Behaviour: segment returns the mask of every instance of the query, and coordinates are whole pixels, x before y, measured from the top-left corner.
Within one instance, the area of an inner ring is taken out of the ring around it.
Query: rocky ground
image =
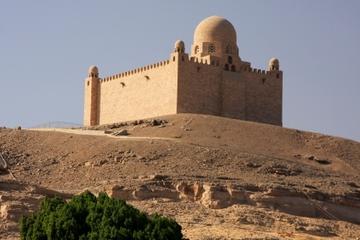
[[[94,192],[106,191],[114,197],[125,199],[132,204],[148,213],[157,212],[175,218],[182,225],[185,236],[191,239],[360,239],[360,143],[354,141],[318,134],[263,124],[203,115],[183,114],[151,120],[143,120],[84,129],[48,131],[0,129],[0,152],[8,162],[11,174],[3,171],[0,177],[0,239],[18,239],[18,228],[16,223],[22,214],[28,214],[36,209],[40,200],[45,196],[59,195],[65,198],[88,189]]]

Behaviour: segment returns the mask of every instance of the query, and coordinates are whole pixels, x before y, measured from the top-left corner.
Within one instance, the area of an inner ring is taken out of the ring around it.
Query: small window
[[[233,60],[231,56],[228,56],[228,63],[231,64],[233,63]]]
[[[262,84],[265,84],[266,80],[266,78],[263,78],[262,80]]]
[[[230,70],[229,69],[229,65],[227,64],[225,64],[224,69],[226,71]]]
[[[173,58],[173,61],[175,61],[175,55]]]
[[[230,44],[229,46],[228,44],[225,51],[226,54],[231,54],[232,53],[231,48]]]
[[[87,86],[89,86],[90,82],[88,80],[87,82]]]
[[[214,45],[212,43],[210,46],[209,44],[208,51],[210,53],[214,53],[216,50]]]
[[[279,78],[281,76],[278,74],[277,73],[276,78]]]
[[[234,72],[236,71],[236,69],[234,65],[231,66],[231,71]]]

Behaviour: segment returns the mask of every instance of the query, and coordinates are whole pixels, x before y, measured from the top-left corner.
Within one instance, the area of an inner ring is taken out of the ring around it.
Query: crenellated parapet
[[[189,62],[201,65],[202,65],[219,66],[219,62],[214,60],[214,61],[209,60],[201,58],[191,57],[189,57],[188,59],[188,63]]]
[[[255,68],[252,68],[250,65],[242,66],[239,68],[239,72],[251,73],[252,74],[266,76],[274,76],[279,79],[282,74],[282,72],[280,69],[279,60],[275,58],[271,58],[268,65],[267,70]]]
[[[152,64],[148,65],[131,70],[124,72],[108,76],[104,77],[105,78],[100,79],[100,83],[105,83],[113,80],[117,80],[123,78],[124,78],[141,73],[143,73],[147,71],[161,68],[169,64],[170,64],[170,60],[165,60]]]

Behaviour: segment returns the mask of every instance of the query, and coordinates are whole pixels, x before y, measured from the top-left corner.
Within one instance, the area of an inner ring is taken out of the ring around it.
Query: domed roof
[[[279,70],[280,68],[279,60],[276,58],[271,58],[269,61],[267,70],[268,69],[270,71],[275,70]]]
[[[177,40],[174,45],[175,45],[175,48],[180,47],[184,47],[185,45],[183,41],[181,40]]]
[[[179,40],[178,39],[175,43],[175,47],[174,51],[177,52],[184,53],[185,51],[185,43],[183,41]]]
[[[271,58],[269,61],[269,65],[277,65],[278,67],[279,63],[279,60],[276,58]]]
[[[98,74],[98,70],[97,66],[93,65],[89,67],[88,73],[91,73]]]
[[[225,42],[229,43],[236,44],[236,32],[234,27],[229,21],[224,18],[217,16],[210,16],[199,23],[195,30],[194,35],[194,42],[200,43],[201,42]]]
[[[181,40],[177,40],[175,43],[175,52],[180,52],[184,53],[185,51],[185,45],[183,41]]]

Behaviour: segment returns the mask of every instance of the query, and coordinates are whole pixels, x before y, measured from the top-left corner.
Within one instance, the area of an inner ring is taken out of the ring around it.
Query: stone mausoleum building
[[[282,81],[283,75],[279,65],[279,61],[275,58],[270,59],[266,70],[254,69],[249,62],[242,60],[239,55],[236,32],[232,24],[226,19],[216,16],[212,16],[201,21],[195,30],[193,42],[190,53],[186,53],[184,42],[180,40],[176,41],[174,50],[170,55],[169,59],[125,72],[100,78],[98,68],[94,66],[90,67],[85,83],[84,125],[89,126],[141,119],[180,113],[192,113],[207,114],[278,125],[282,126]]]

